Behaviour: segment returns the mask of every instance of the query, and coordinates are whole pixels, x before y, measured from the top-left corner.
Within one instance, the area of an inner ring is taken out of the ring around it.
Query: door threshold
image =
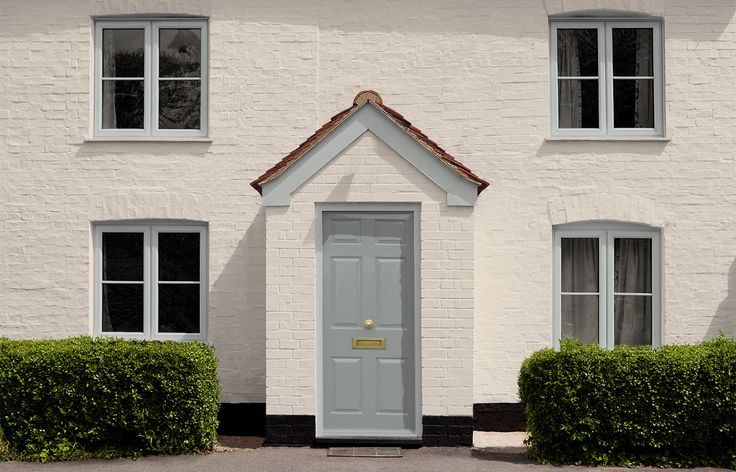
[[[341,437],[337,438],[324,437],[315,439],[313,443],[314,447],[324,448],[334,446],[366,446],[387,447],[391,446],[405,448],[417,448],[422,446],[422,438],[411,438],[371,437]]]

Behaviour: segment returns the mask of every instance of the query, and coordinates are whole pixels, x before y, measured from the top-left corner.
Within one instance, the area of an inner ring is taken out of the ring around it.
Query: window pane
[[[143,332],[143,307],[144,296],[143,292],[144,288],[143,284],[108,284],[102,283],[102,332]]]
[[[200,77],[201,63],[201,29],[159,29],[159,77]]]
[[[598,80],[559,79],[558,88],[558,107],[559,105],[558,118],[559,128],[599,128],[599,105]]]
[[[616,345],[649,345],[652,341],[652,297],[648,296],[614,296],[614,341]]]
[[[200,281],[200,233],[163,233],[158,233],[158,245],[159,281]]]
[[[559,76],[598,76],[598,29],[557,29],[557,63]]]
[[[653,28],[613,28],[612,33],[613,75],[630,77],[635,76],[653,76]]]
[[[598,343],[599,339],[599,312],[598,295],[562,295],[561,306],[561,339],[574,338],[579,339],[582,343],[587,344]]]
[[[144,241],[144,233],[116,233],[111,232],[102,234],[102,281],[143,281],[144,263],[143,247]]]
[[[158,302],[159,332],[172,333],[199,333],[200,329],[199,322],[200,300],[200,288],[199,284],[159,284],[158,289]]]
[[[598,238],[561,238],[561,286],[562,292],[599,292],[599,243]]]
[[[130,81],[126,80],[102,80],[102,128],[107,129],[144,129],[144,82],[141,80]]]
[[[102,34],[102,71],[103,77],[119,77],[140,78],[144,77],[144,56],[145,34],[144,29],[103,29]]]
[[[159,129],[200,129],[200,80],[178,80],[174,81],[170,80],[161,80],[159,83]]]
[[[652,293],[652,240],[647,238],[615,238],[614,243],[614,293]]]
[[[654,80],[646,79],[626,80],[616,79],[613,82],[614,126],[617,128],[654,128]]]

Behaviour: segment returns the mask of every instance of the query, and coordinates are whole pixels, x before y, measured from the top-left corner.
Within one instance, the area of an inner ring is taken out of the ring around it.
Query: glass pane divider
[[[134,80],[145,80],[145,78],[143,77],[102,77],[101,79],[104,81],[115,81]]]
[[[613,81],[614,80],[653,80],[656,78],[653,76],[612,76]]]
[[[116,281],[112,280],[110,281],[104,280],[100,281],[104,284],[143,284],[146,282],[142,281]]]
[[[157,80],[162,81],[160,80],[173,81],[189,81],[200,80],[201,82],[202,78],[200,77],[157,77]]]
[[[559,81],[560,80],[597,80],[601,77],[597,76],[558,76]]]
[[[588,296],[597,295],[595,296],[600,295],[600,292],[560,292],[561,295],[581,296],[583,296],[590,295]]]
[[[198,285],[202,283],[199,281],[159,281],[161,280],[157,281],[158,284],[179,285]]]
[[[617,292],[613,292],[614,297],[615,296],[642,296],[651,297],[654,295],[651,293],[637,293]]]

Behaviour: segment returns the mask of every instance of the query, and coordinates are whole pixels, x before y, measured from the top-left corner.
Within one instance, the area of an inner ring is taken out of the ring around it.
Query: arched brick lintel
[[[665,0],[543,0],[544,6],[546,11],[549,16],[558,15],[567,15],[593,13],[605,14],[608,13],[618,13],[639,14],[657,16],[664,16],[665,6]]]
[[[556,225],[586,221],[615,221],[642,224],[658,228],[666,227],[666,221],[662,209],[651,199],[625,195],[593,194],[569,196],[548,201],[548,216],[551,224]]]

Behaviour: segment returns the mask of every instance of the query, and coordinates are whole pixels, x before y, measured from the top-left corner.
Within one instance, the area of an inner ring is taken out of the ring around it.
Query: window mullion
[[[152,99],[151,111],[152,119],[152,135],[157,135],[159,131],[158,123],[159,125],[159,72],[160,68],[159,61],[160,55],[159,50],[160,46],[159,41],[160,35],[159,31],[160,27],[160,23],[154,22],[152,24],[152,54],[151,58],[152,70],[152,81],[151,79]]]
[[[153,57],[152,44],[151,24],[150,22],[145,25],[145,50],[144,71],[145,78],[144,83],[144,104],[145,102],[144,118],[146,134],[150,136],[152,133],[151,123],[152,119],[151,106],[152,108],[152,79],[153,67],[150,65]]]
[[[605,108],[605,112],[602,116],[604,117],[605,121],[603,128],[606,134],[610,134],[613,129],[614,116],[613,115],[613,82],[612,34],[613,26],[608,23],[603,23],[603,31],[604,29],[603,39],[605,46],[603,50],[604,57],[603,62],[604,68],[602,86],[605,92],[604,98]]]
[[[150,226],[145,229],[146,252],[145,253],[146,260],[144,273],[147,277],[147,282],[145,286],[145,295],[147,298],[145,306],[148,311],[145,325],[147,329],[146,338],[151,339],[156,332],[154,323],[157,316],[157,306],[156,273],[158,264],[157,261],[157,236],[153,234]]]
[[[152,259],[151,274],[151,314],[151,337],[155,339],[158,337],[158,319],[159,315],[158,311],[159,301],[158,302],[159,292],[158,288],[159,282],[159,232],[156,227],[151,227],[152,247],[151,255]]]

